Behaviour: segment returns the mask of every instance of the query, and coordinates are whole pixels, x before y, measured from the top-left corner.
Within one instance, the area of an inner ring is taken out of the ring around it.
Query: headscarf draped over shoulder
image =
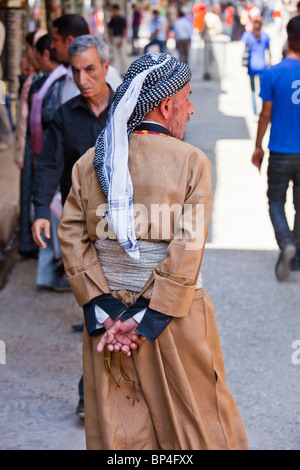
[[[143,121],[145,116],[154,109],[166,98],[175,94],[191,81],[191,71],[187,64],[181,62],[167,54],[151,52],[144,55],[132,63],[124,77],[124,81],[117,89],[111,106],[108,120],[106,126],[99,135],[95,145],[94,167],[103,191],[107,198],[107,205],[104,218],[124,249],[132,258],[139,259],[139,252],[134,229],[133,194],[133,189],[128,167],[128,144],[134,130]]]

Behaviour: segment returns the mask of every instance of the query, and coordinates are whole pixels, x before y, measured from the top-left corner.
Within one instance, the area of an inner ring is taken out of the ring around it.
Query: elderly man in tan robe
[[[200,271],[212,205],[211,172],[209,160],[202,151],[182,141],[186,125],[195,110],[189,100],[191,75],[189,67],[166,54],[149,53],[133,62],[116,93],[107,125],[98,138],[95,148],[89,150],[76,164],[73,171],[73,184],[65,206],[59,229],[59,238],[70,285],[79,305],[83,307],[85,326],[83,347],[86,439],[88,449],[117,450],[152,450],[249,449],[243,423],[235,402],[226,385],[223,358],[212,302],[203,289]]]

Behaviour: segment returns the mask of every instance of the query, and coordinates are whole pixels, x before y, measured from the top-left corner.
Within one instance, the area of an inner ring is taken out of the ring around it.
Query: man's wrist
[[[104,321],[103,326],[106,330],[107,330],[116,322],[109,317]]]

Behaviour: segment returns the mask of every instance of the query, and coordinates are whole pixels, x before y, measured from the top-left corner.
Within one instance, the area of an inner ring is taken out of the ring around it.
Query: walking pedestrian
[[[248,51],[248,55],[249,59],[247,65],[250,81],[252,100],[253,111],[255,118],[259,113],[257,103],[257,79],[260,82],[262,76],[268,65],[266,58],[266,53],[268,50],[269,58],[269,64],[271,64],[270,41],[269,35],[262,30],[263,20],[261,16],[253,18],[253,27],[252,32],[245,31],[243,34],[242,39]]]
[[[38,255],[38,249],[32,237],[31,229],[32,219],[32,185],[34,170],[31,145],[31,134],[30,119],[32,103],[34,95],[38,92],[49,75],[42,71],[41,65],[36,56],[36,41],[46,32],[38,30],[37,32],[29,33],[26,37],[26,52],[30,62],[34,68],[34,72],[28,77],[22,88],[20,116],[19,122],[17,127],[16,140],[17,141],[16,150],[21,168],[20,207],[19,253],[24,257],[32,257],[36,258]]]
[[[64,103],[70,99],[80,94],[80,91],[75,83],[71,66],[69,62],[69,57],[68,50],[69,46],[74,39],[80,36],[89,34],[89,28],[85,19],[79,15],[75,14],[65,14],[53,21],[53,30],[52,35],[53,37],[52,46],[55,51],[57,59],[68,67],[67,76],[65,81],[65,85],[63,90],[62,103]],[[106,76],[106,80],[114,91],[117,88],[121,82],[121,77],[117,70],[109,64],[109,67]]]
[[[94,129],[99,130],[93,119],[89,119],[90,114],[86,113],[85,120],[91,124],[81,142],[76,141],[84,129],[84,125],[78,127],[75,138],[73,132],[63,145],[61,140],[65,128],[59,129],[57,138],[49,139],[50,144],[45,144],[55,153],[42,152],[39,158],[36,180],[33,190],[33,198],[35,206],[35,213],[33,226],[35,242],[41,235],[41,229],[36,227],[36,219],[42,218],[47,219],[43,236],[43,247],[38,243],[39,248],[43,248],[43,258],[47,258],[53,269],[53,286],[56,291],[64,291],[70,289],[65,273],[57,238],[57,227],[62,207],[70,186],[72,165],[88,147],[94,145]],[[57,59],[68,66],[67,74],[62,94],[62,104],[66,103],[73,98],[82,94],[75,80],[69,56],[69,46],[75,38],[88,35],[89,29],[86,20],[78,14],[65,14],[53,21],[52,35],[53,39],[52,43]],[[106,82],[114,89],[120,84],[121,78],[115,69],[109,65],[105,75]],[[76,411],[80,417],[84,417],[83,381],[81,376],[78,387],[79,393],[79,400]],[[74,109],[70,108],[63,117],[72,131],[74,130],[73,123],[71,116],[76,107],[78,115],[81,109],[81,103],[73,103]],[[64,163],[66,157],[66,169],[63,175],[61,185],[59,173]],[[52,137],[60,123],[58,118],[58,124],[54,121],[54,127],[50,126]],[[81,330],[81,325],[73,325],[75,331]],[[99,53],[102,58],[101,47],[99,44]],[[46,173],[49,181],[43,179]],[[50,239],[45,235],[51,232]],[[42,189],[38,194],[38,185]],[[102,114],[98,121],[102,122]],[[93,47],[98,47],[96,42]],[[99,61],[97,58],[96,69]],[[92,62],[91,67],[95,67]],[[41,177],[38,176],[41,171]],[[104,57],[103,66],[105,62]]]
[[[193,21],[193,27],[199,31],[199,33],[202,33],[204,26],[204,22],[207,10],[207,5],[204,3],[200,3],[196,2],[193,7],[193,14],[194,16]]]
[[[82,16],[75,14],[65,14],[54,20],[52,24],[52,41],[51,45],[57,61],[61,62],[66,68],[63,86],[60,90],[59,105],[63,104],[67,101],[80,93],[73,78],[71,67],[69,63],[68,48],[70,44],[75,38],[88,33],[89,29],[86,21]],[[53,199],[50,212],[50,217],[52,222],[51,227],[52,236],[50,240],[44,239],[47,246],[44,250],[39,249],[39,259],[37,278],[36,282],[39,287],[50,287],[57,291],[65,291],[70,289],[63,267],[61,255],[57,238],[57,228],[61,210],[61,196],[58,190],[53,196]]]
[[[138,55],[139,53],[139,47],[138,43],[139,39],[139,31],[142,20],[142,13],[138,3],[135,3],[132,7],[132,55]]]
[[[65,14],[54,20],[52,24],[52,38],[53,36],[52,46],[55,51],[56,55],[58,61],[68,65],[68,71],[63,92],[62,103],[64,103],[80,93],[74,81],[72,71],[69,63],[68,48],[71,42],[77,37],[84,35],[89,34],[89,29],[86,20],[81,16],[77,14]]]
[[[96,36],[84,35],[73,40],[69,46],[69,60],[74,76],[74,80],[80,91],[79,95],[68,101],[58,108],[50,124],[47,136],[38,160],[33,187],[33,201],[35,208],[34,222],[32,228],[34,241],[42,249],[46,249],[51,235],[51,213],[50,206],[54,196],[59,188],[63,205],[71,188],[71,176],[73,165],[89,148],[94,146],[97,137],[105,125],[113,95],[113,91],[106,81],[106,75],[109,67],[108,56],[108,47],[106,43]],[[76,412],[82,416],[84,412],[82,379],[79,385],[79,401]],[[64,278],[62,280],[64,288]]]
[[[36,160],[41,152],[48,128],[54,113],[58,107],[62,104],[62,92],[65,82],[67,71],[66,67],[58,62],[55,52],[51,47],[52,42],[52,38],[51,34],[46,34],[39,39],[36,44],[36,56],[41,68],[41,72],[49,74],[43,85],[33,98],[31,108],[30,123],[31,147],[34,161]]]
[[[113,53],[113,65],[119,72],[123,77],[126,72],[128,67],[126,45],[127,47],[127,27],[126,20],[120,13],[120,8],[118,4],[114,4],[112,7],[112,18],[108,24],[108,28],[110,40],[112,45]]]
[[[213,75],[213,65],[215,60],[213,52],[213,41],[218,35],[222,33],[222,22],[219,15],[214,7],[212,10],[206,12],[204,19],[204,25],[202,34],[204,42],[204,71],[203,76],[204,80],[211,80]]]
[[[74,166],[72,188],[65,204],[58,232],[65,266],[74,295],[84,311],[85,323],[83,351],[86,417],[85,424],[88,449],[119,450],[248,449],[247,438],[238,409],[225,383],[224,364],[211,301],[203,290],[200,271],[212,205],[211,172],[208,158],[198,149],[182,141],[186,126],[195,109],[189,100],[191,71],[187,65],[166,54],[151,52],[133,62],[115,96],[107,124],[95,144]],[[166,209],[162,218],[153,214],[157,206]]]
[[[150,23],[150,42],[146,45],[144,49],[144,53],[147,53],[150,47],[154,46],[158,46],[161,53],[165,52],[166,48],[166,44],[168,35],[168,26],[166,18],[162,16],[158,10],[154,10],[152,15],[152,19]]]
[[[37,41],[39,37],[43,36],[46,32],[39,34],[39,31],[28,33],[25,38],[25,59],[28,65],[28,72],[22,83],[19,104],[19,110],[18,119],[15,136],[15,152],[14,161],[18,168],[22,169],[24,165],[25,146],[26,138],[29,109],[28,97],[30,88],[37,73],[40,66],[36,59],[36,54],[34,45]]]
[[[234,5],[230,2],[226,2],[223,14],[224,33],[230,37],[231,39],[232,37],[234,23],[234,19],[235,9]]]
[[[62,105],[63,104],[81,93],[74,80],[71,66],[69,60],[68,49],[73,39],[89,33],[89,28],[85,19],[81,16],[77,14],[65,14],[53,21],[52,28],[52,47],[56,55],[57,60],[63,63],[67,68],[67,73],[64,79],[64,84],[60,100]],[[62,291],[69,290],[70,288],[65,275],[57,238],[57,226],[61,211],[61,196],[58,191],[54,196],[53,204],[51,206],[50,216],[52,220],[51,231],[52,235],[50,240],[45,239],[45,243],[47,244],[47,248],[39,251],[42,258],[41,263],[41,268],[38,272],[37,282],[39,286],[46,286],[54,288],[57,291]],[[120,76],[110,66],[107,74],[106,79],[114,89],[120,84],[121,80]],[[45,260],[48,265],[47,274],[44,264]]]
[[[187,19],[183,11],[179,9],[178,16],[173,25],[176,44],[177,49],[179,53],[179,60],[187,64],[189,63],[189,53],[191,44],[191,40],[193,31],[193,26],[190,20]]]
[[[300,109],[300,86],[299,82],[300,70],[300,16],[294,18],[287,24],[288,48],[286,56],[280,63],[268,69],[263,75],[260,95],[263,101],[263,105],[259,120],[256,141],[256,147],[252,157],[253,164],[260,170],[264,155],[262,145],[264,136],[268,128],[269,123],[271,123],[271,130],[269,144],[270,155],[268,169],[268,195],[270,216],[273,226],[280,253],[275,270],[278,281],[284,281],[288,277],[291,269],[300,269],[300,135],[299,131]],[[293,200],[295,211],[294,227],[290,229],[285,212],[286,196],[290,182],[293,182]]]
[[[35,95],[33,99],[30,116],[30,127],[31,147],[34,171],[49,128],[50,123],[57,108],[62,104],[64,87],[67,74],[67,69],[64,64],[60,64],[57,60],[55,51],[51,48],[52,40],[52,36],[48,34],[41,37],[36,43],[37,58],[40,62],[42,71],[49,74],[46,80],[39,91]],[[47,247],[45,250],[39,249],[37,276],[36,281],[36,285],[40,287],[53,288],[61,287],[62,279],[60,271],[56,269],[56,265],[54,261],[58,261],[62,258],[57,241],[55,244],[55,237],[48,241],[46,239]],[[52,226],[58,226],[59,218],[55,210],[51,211]],[[69,287],[66,282],[66,287]]]

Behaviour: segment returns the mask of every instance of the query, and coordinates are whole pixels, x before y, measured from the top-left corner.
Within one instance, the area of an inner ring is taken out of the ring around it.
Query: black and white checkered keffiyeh
[[[128,144],[134,130],[143,121],[146,114],[153,110],[166,98],[173,95],[182,89],[191,80],[191,72],[189,67],[169,55],[155,52],[150,52],[133,62],[126,73],[123,83],[118,87],[111,107],[109,117],[106,126],[99,135],[95,145],[94,167],[103,191],[107,198],[107,209],[104,215],[105,220],[121,245],[128,254],[135,259],[139,259],[139,252],[134,229],[133,196],[133,191],[131,179],[128,168]]]

